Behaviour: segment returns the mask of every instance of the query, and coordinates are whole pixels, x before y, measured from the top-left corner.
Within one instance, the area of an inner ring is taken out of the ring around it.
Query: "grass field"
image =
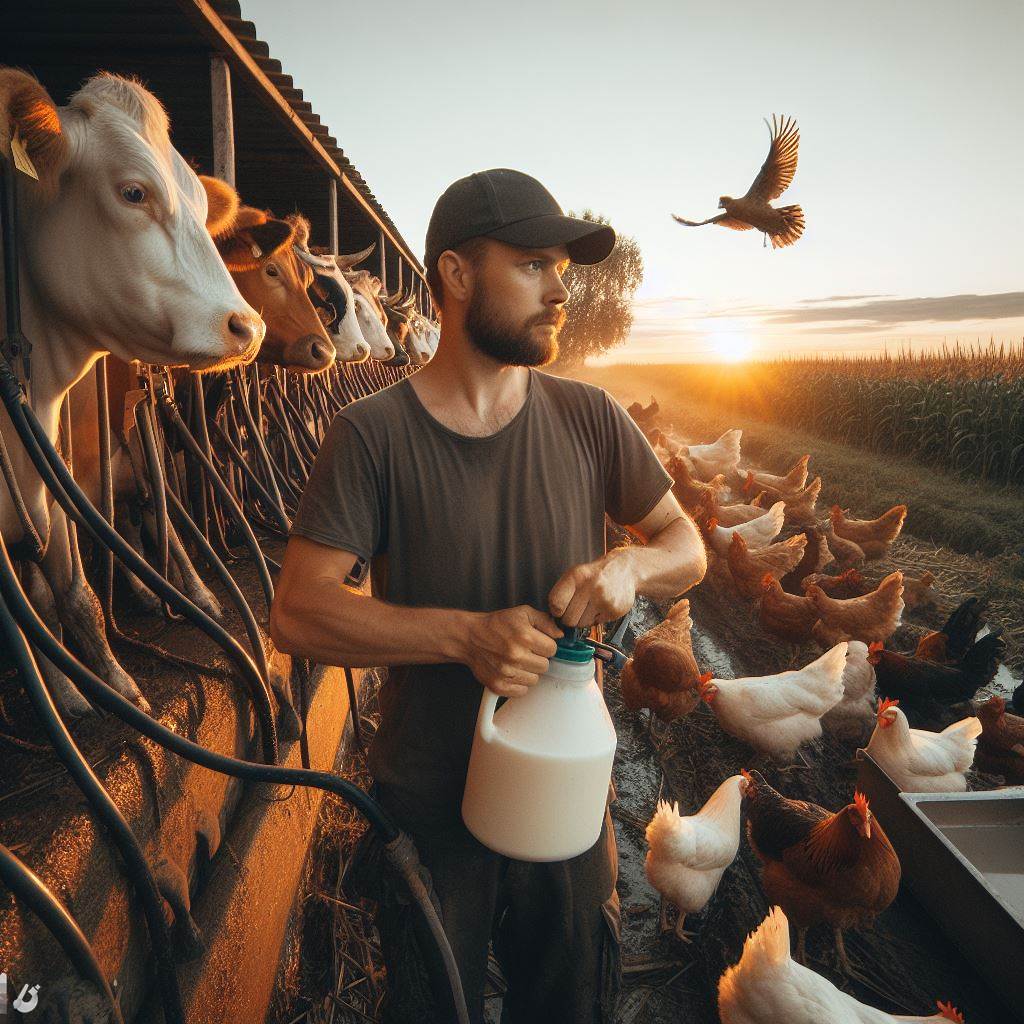
[[[742,427],[744,459],[773,472],[784,472],[800,455],[811,453],[810,473],[824,478],[819,507],[824,513],[834,502],[852,510],[853,516],[871,518],[902,501],[910,509],[898,552],[901,568],[913,571],[931,568],[947,593],[989,593],[992,604],[992,619],[1004,628],[1008,639],[1007,663],[1018,669],[1024,664],[1024,487],[996,485],[946,472],[915,459],[870,451],[715,403],[695,385],[710,369],[702,366],[698,375],[679,365],[612,366],[575,370],[573,375],[605,387],[625,405],[636,399],[646,404],[653,394],[661,407],[661,421],[694,440],[709,441],[731,427]]]

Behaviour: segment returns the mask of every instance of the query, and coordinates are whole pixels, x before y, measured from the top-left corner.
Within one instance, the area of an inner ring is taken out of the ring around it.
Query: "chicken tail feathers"
[[[758,928],[748,936],[744,946],[743,959],[747,961],[762,959],[773,965],[781,964],[790,958],[790,936],[788,919],[780,907],[774,906]]]
[[[972,715],[953,723],[940,732],[944,736],[952,736],[958,734],[965,740],[974,740],[982,733],[982,724],[980,719],[976,716]]]
[[[1004,653],[1005,643],[998,630],[984,636],[972,645],[963,659],[961,666],[963,671],[977,689],[991,682],[997,673],[1000,660]]]
[[[659,800],[655,813],[648,825],[645,832],[645,837],[649,847],[663,846],[669,839],[678,833],[680,822],[680,817],[677,804],[663,800]]]

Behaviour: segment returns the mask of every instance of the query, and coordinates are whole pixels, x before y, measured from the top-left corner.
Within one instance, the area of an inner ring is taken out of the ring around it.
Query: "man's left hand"
[[[620,618],[632,608],[636,596],[637,576],[627,548],[621,548],[610,552],[596,561],[575,566],[563,574],[549,593],[549,608],[553,616],[567,627],[588,627]]]

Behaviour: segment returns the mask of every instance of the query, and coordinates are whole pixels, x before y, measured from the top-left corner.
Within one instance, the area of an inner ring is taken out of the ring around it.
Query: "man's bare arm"
[[[522,695],[545,670],[561,632],[547,613],[524,606],[484,614],[452,609],[408,607],[391,604],[345,586],[342,582],[355,564],[356,555],[295,535],[288,542],[270,616],[270,636],[280,651],[322,663],[355,667],[454,662],[468,665],[481,683],[503,696]]]
[[[632,607],[637,593],[659,600],[671,599],[685,592],[703,579],[707,566],[705,545],[692,520],[683,511],[672,493],[668,492],[648,515],[627,529],[646,543],[614,549],[598,560],[573,567],[560,578],[549,594],[549,609],[553,615],[569,626],[586,626],[610,621],[623,615]]]

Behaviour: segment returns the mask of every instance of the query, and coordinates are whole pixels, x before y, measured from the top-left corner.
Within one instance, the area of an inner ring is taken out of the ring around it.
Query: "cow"
[[[386,331],[387,322],[385,312],[378,295],[382,287],[380,279],[364,270],[346,272],[345,276],[354,291],[357,316],[363,336],[370,346],[370,357],[385,362],[395,357],[395,348]]]
[[[21,216],[19,238],[24,333],[31,342],[30,403],[51,443],[57,441],[61,406],[68,391],[106,351],[124,359],[210,371],[253,359],[263,338],[264,324],[255,310],[242,298],[206,230],[207,196],[197,176],[170,143],[168,117],[158,100],[139,83],[112,74],[95,75],[60,108],[32,76],[10,68],[0,70],[0,148],[9,153],[15,132],[38,178],[16,173]],[[146,710],[149,704],[108,647],[100,605],[82,573],[73,529],[48,494],[3,411],[0,424],[12,456],[17,483],[36,531],[49,542],[40,565],[26,562],[25,580],[31,599],[50,628],[59,635],[62,626],[72,636],[84,661],[113,687]],[[65,677],[44,660],[42,666],[57,701],[71,715],[89,714],[92,708]],[[28,534],[6,488],[0,490],[0,528],[7,543],[19,544]]]

